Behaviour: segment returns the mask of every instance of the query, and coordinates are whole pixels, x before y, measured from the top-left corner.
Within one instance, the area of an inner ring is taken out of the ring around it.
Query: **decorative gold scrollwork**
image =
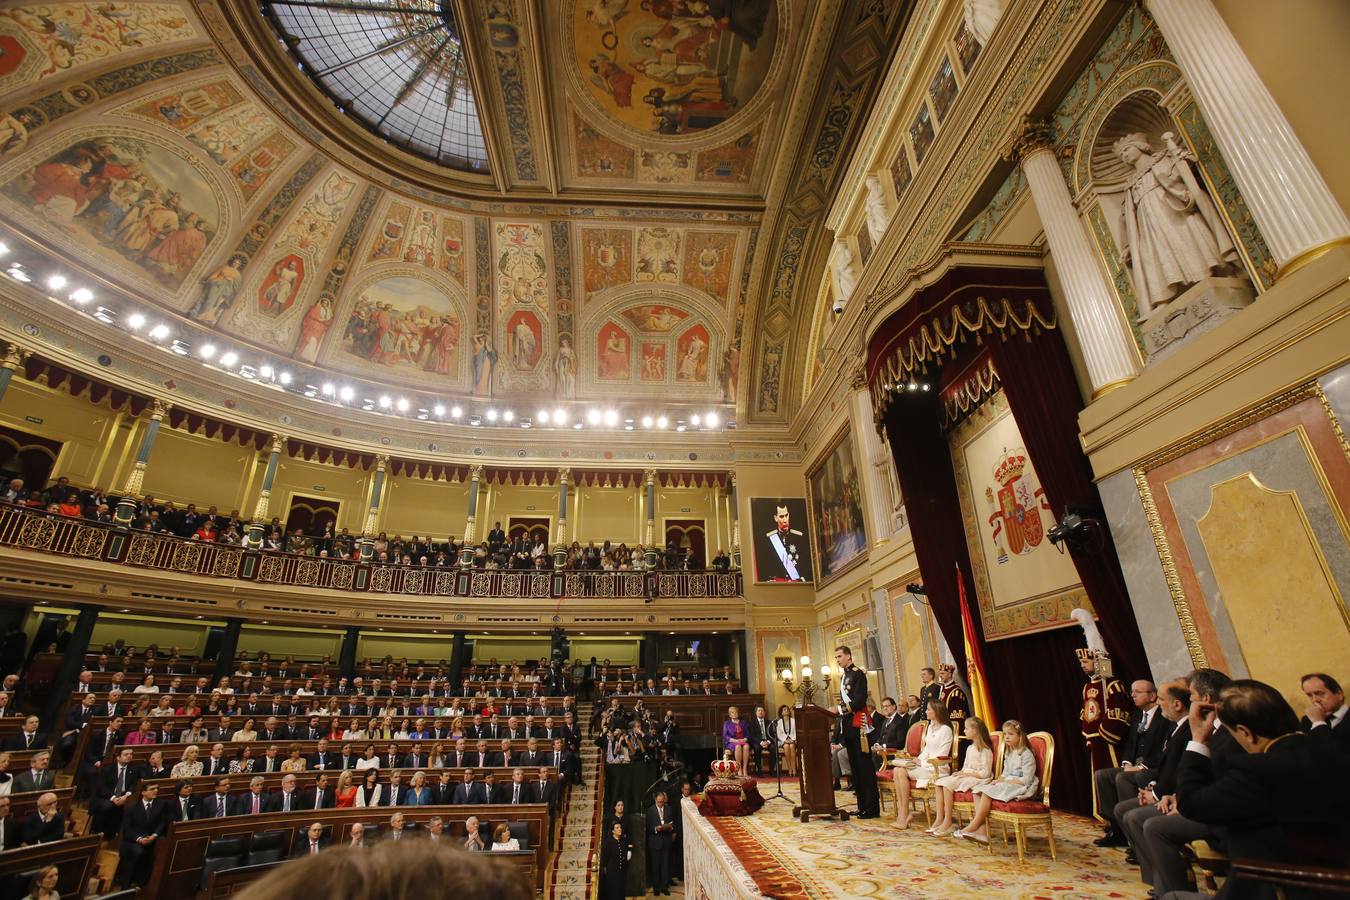
[[[422,593],[425,575],[423,571],[419,569],[409,569],[405,571],[403,586],[403,593]]]
[[[217,552],[212,568],[211,574],[220,577],[237,577],[242,559],[242,551],[236,550],[222,550]]]
[[[471,577],[470,590],[470,595],[476,597],[489,596],[491,592],[491,577],[486,573],[476,573]]]
[[[321,569],[319,561],[314,559],[304,559],[297,565],[295,578],[298,585],[307,586],[318,586]]]
[[[442,596],[453,595],[454,589],[454,573],[442,571],[436,573],[435,582],[433,590],[434,594]]]
[[[159,542],[153,537],[149,535],[139,535],[133,538],[126,558],[127,564],[150,566],[154,564]]]
[[[393,571],[388,567],[374,567],[371,572],[371,590],[377,592],[388,592],[391,588],[393,577]]]
[[[175,548],[172,556],[170,565],[175,571],[186,572],[196,572],[200,563],[203,550],[202,544],[182,543]]]
[[[54,522],[43,517],[33,516],[27,520],[20,531],[19,540],[20,545],[34,549],[41,550],[49,549],[56,532],[56,526]]]
[[[705,576],[690,576],[687,581],[688,585],[688,596],[695,597],[703,597],[707,596],[707,580]]]
[[[531,582],[531,596],[537,598],[544,598],[550,595],[550,576],[546,574],[534,574],[530,576]]]
[[[90,558],[96,558],[100,556],[106,543],[107,535],[106,529],[80,525],[77,529],[72,545],[72,551],[75,555]]]
[[[263,557],[258,574],[258,581],[276,583],[282,580],[284,569],[284,560],[280,557],[268,555]]]
[[[674,575],[665,574],[658,577],[658,592],[660,596],[667,597],[678,596],[678,577]]]
[[[502,576],[500,591],[502,596],[511,597],[519,597],[521,589],[521,575],[514,573],[509,573]]]
[[[566,576],[565,581],[565,588],[564,595],[570,597],[579,597],[584,595],[584,583],[583,578],[579,575],[571,574]]]
[[[351,589],[354,581],[355,566],[350,564],[341,564],[332,566],[332,585],[335,589],[346,590]]]

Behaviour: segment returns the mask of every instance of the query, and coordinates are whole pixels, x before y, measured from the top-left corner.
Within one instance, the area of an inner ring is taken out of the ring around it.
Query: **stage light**
[[[930,385],[927,383],[923,383],[922,385],[922,389],[925,393],[926,392],[930,390]]]
[[[94,297],[93,292],[86,288],[79,288],[70,294],[69,299],[78,304],[85,304],[91,301]]]
[[[553,421],[559,425],[565,425],[568,420],[568,414],[566,410],[562,408],[556,408],[553,414]]]
[[[127,319],[127,323],[128,327],[134,330],[140,329],[145,323],[145,316],[139,313],[132,313]]]
[[[399,398],[396,403],[396,407],[399,412],[407,412],[410,406],[409,401],[404,398]]]
[[[321,390],[324,395],[330,397],[335,394],[335,386],[330,382],[326,382],[321,385]]]
[[[489,408],[486,413],[487,420],[491,422],[495,422],[498,418],[498,411],[494,408]]]
[[[612,427],[616,425],[618,421],[618,415],[616,411],[611,409],[604,412],[604,421],[606,426]]]
[[[217,351],[215,345],[208,343],[201,347],[198,352],[203,359],[209,360],[213,358]]]
[[[257,373],[256,369],[250,366],[245,365],[240,368],[239,375],[244,378],[251,379],[255,377]]]
[[[65,276],[58,274],[53,274],[47,278],[47,286],[53,290],[60,290],[66,286],[68,280]]]
[[[18,263],[14,263],[8,271],[8,275],[13,279],[25,283],[29,283],[32,279],[21,268]]]
[[[450,413],[452,418],[459,419],[462,415],[462,411],[461,407],[456,405],[452,408]]]
[[[717,428],[720,423],[720,418],[716,412],[711,412],[706,415],[704,422],[708,428]]]
[[[386,395],[381,395],[378,399],[378,405],[383,409],[391,408],[392,403],[392,399]]]
[[[589,409],[586,414],[586,421],[593,426],[599,424],[601,417],[599,410],[595,409]]]
[[[155,325],[149,332],[149,337],[153,340],[159,341],[167,337],[171,331],[167,325],[161,323]]]
[[[232,351],[228,351],[220,357],[220,364],[225,367],[233,367],[238,361],[238,355]]]
[[[0,242],[0,256],[6,255],[11,251],[7,244]]]
[[[573,424],[574,429],[581,429],[583,426],[581,422],[577,422]]]
[[[275,373],[272,366],[265,364],[260,366],[258,370],[260,377],[269,379],[273,378]]]
[[[433,414],[439,418],[444,416],[446,412],[446,408],[441,404],[436,404],[433,409]]]
[[[354,391],[352,387],[348,386],[342,386],[339,391],[339,396],[342,401],[349,402],[354,398]]]
[[[693,414],[690,420],[690,424],[696,427],[700,426],[701,418],[698,414]]]
[[[651,415],[646,415],[641,418],[641,423],[644,428],[651,428],[654,421]]]
[[[681,433],[686,431],[686,425],[682,423],[678,423],[676,427],[676,431]]]
[[[536,413],[536,420],[541,424],[548,424],[550,415],[548,411],[549,410],[541,409]]]
[[[914,391],[918,389],[917,383],[913,381],[910,381],[907,386],[909,391]]]
[[[624,431],[634,431],[634,425],[630,423],[624,425]]]
[[[669,423],[667,417],[663,415],[664,416],[659,416],[656,420],[656,424],[657,428],[662,429],[666,428]]]
[[[508,409],[503,412],[502,416],[505,422],[509,423],[513,421],[515,417],[514,412]]]

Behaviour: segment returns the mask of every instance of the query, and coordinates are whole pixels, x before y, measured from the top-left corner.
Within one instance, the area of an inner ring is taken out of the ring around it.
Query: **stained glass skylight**
[[[293,58],[343,112],[399,148],[449,167],[474,172],[489,171],[483,132],[469,80],[460,30],[447,0],[267,0],[261,3],[262,10]]]

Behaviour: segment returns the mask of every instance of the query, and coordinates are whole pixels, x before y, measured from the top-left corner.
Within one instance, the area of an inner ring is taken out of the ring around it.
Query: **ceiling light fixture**
[[[587,411],[586,416],[586,421],[593,426],[599,424],[601,418],[601,414],[599,410],[593,408]]]
[[[344,402],[349,402],[354,398],[355,394],[353,387],[343,385],[339,391],[339,397]]]
[[[549,410],[541,409],[536,413],[536,420],[542,424],[547,424],[549,421]]]
[[[607,427],[614,427],[618,422],[618,415],[616,411],[611,409],[604,412],[604,421]]]
[[[378,405],[383,409],[389,408],[392,404],[392,399],[386,395],[381,395],[378,399]]]
[[[509,423],[513,421],[515,417],[514,411],[508,409],[503,412],[503,417],[504,421]]]
[[[562,408],[556,408],[553,414],[553,419],[556,424],[561,425],[565,425],[568,420],[568,414],[566,410]]]
[[[498,411],[494,408],[489,408],[486,413],[486,417],[488,421],[495,422],[498,418]]]
[[[209,360],[215,356],[217,350],[214,344],[209,343],[202,346],[198,351],[199,355],[204,359]]]
[[[282,371],[278,376],[278,380],[284,385],[289,385],[292,380],[291,373]]]
[[[651,428],[654,422],[653,417],[649,415],[644,415],[641,420],[641,423],[644,428]]]
[[[701,418],[698,414],[693,414],[690,420],[690,424],[696,427],[700,426]]]
[[[463,413],[460,406],[456,405],[450,410],[451,417],[457,419],[461,417]]]
[[[321,389],[322,393],[326,396],[333,396],[335,393],[335,386],[330,382],[326,382],[322,384]]]
[[[440,417],[444,417],[446,410],[444,406],[440,404],[436,404],[433,409],[435,416]]]
[[[79,288],[70,294],[69,299],[74,302],[80,304],[85,304],[94,299],[94,295],[92,291],[86,288]]]
[[[25,283],[29,283],[32,279],[21,268],[18,263],[13,263],[7,274],[13,279]]]
[[[399,398],[395,404],[399,412],[407,412],[410,406],[409,401],[405,398]]]
[[[659,429],[663,429],[667,427],[669,423],[666,416],[662,415],[656,419],[656,425]]]
[[[60,290],[66,286],[68,280],[65,276],[58,274],[53,274],[47,278],[47,286],[53,290]]]
[[[225,367],[232,367],[238,362],[238,355],[232,351],[228,351],[220,357],[220,364]]]
[[[190,348],[188,344],[181,340],[175,340],[170,347],[170,350],[177,355],[184,356],[188,355]]]
[[[273,378],[275,373],[272,366],[265,364],[258,369],[259,375],[263,378]]]
[[[145,316],[140,313],[133,313],[128,317],[127,322],[128,327],[134,330],[141,328],[145,323]]]
[[[720,418],[716,412],[709,412],[704,419],[705,425],[709,428],[717,428],[720,423]]]
[[[169,327],[162,323],[158,323],[149,332],[149,337],[153,340],[157,341],[162,340],[168,336],[170,332]]]

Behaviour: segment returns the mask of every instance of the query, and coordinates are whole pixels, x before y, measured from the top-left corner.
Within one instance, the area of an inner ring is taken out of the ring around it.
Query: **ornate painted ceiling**
[[[5,3],[0,14],[0,219],[30,244],[63,257],[110,288],[167,310],[184,338],[217,339],[282,364],[442,396],[662,399],[735,405],[741,423],[784,423],[798,400],[799,317],[810,316],[829,238],[821,222],[863,116],[904,27],[908,6],[903,0],[400,0],[377,4],[349,0],[104,2]]]

